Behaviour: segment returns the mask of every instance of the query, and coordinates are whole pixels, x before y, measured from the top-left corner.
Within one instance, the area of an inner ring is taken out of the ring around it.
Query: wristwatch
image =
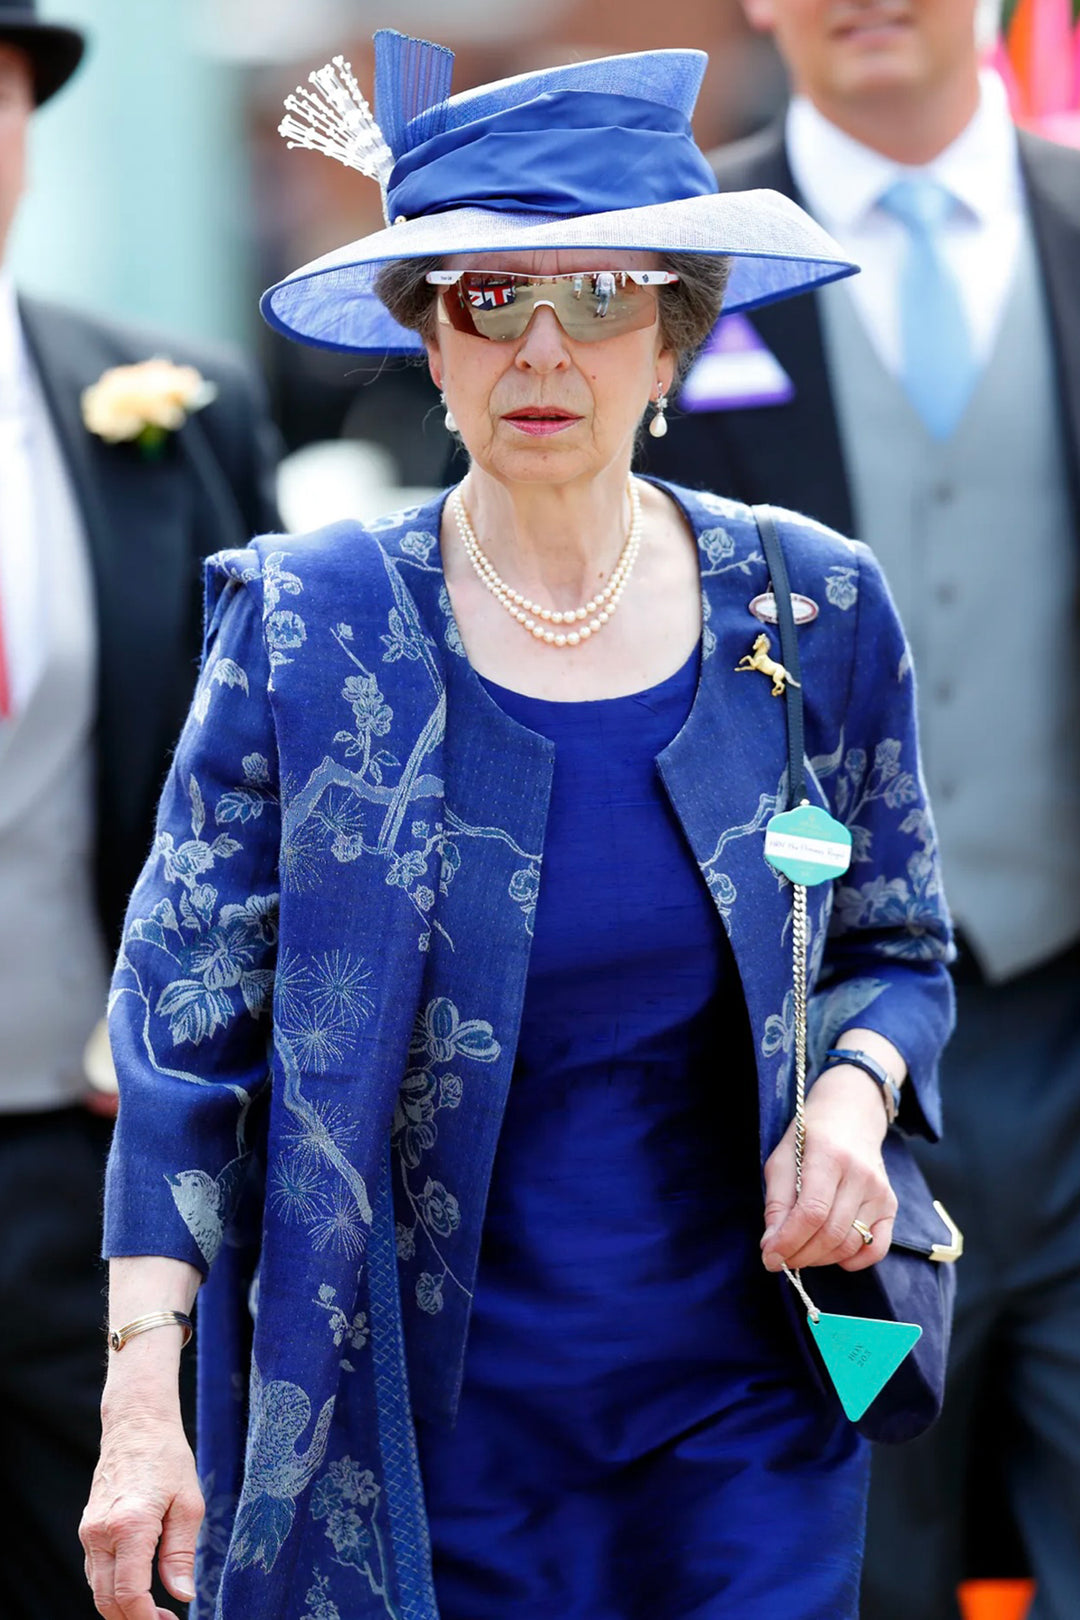
[[[847,1048],[829,1048],[821,1072],[840,1064],[852,1065],[862,1070],[881,1087],[887,1120],[890,1127],[895,1121],[900,1107],[900,1088],[882,1064],[863,1050]]]

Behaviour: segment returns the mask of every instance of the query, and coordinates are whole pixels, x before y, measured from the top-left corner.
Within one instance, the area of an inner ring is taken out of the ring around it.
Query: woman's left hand
[[[796,1202],[794,1121],[765,1165],[766,1229],[761,1245],[763,1261],[769,1270],[837,1264],[852,1272],[879,1262],[889,1250],[897,1202],[885,1172],[881,1149],[888,1124],[879,1088],[859,1069],[838,1063],[820,1076],[808,1091],[801,1192]],[[873,1231],[873,1242],[867,1244],[852,1224],[857,1219]]]

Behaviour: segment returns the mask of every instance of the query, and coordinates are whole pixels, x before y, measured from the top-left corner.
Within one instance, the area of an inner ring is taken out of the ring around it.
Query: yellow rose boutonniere
[[[83,391],[81,399],[83,421],[88,430],[109,443],[134,442],[149,457],[160,455],[169,435],[182,427],[190,414],[209,405],[218,393],[215,385],[205,380],[194,367],[177,365],[161,357],[108,369],[95,384]]]

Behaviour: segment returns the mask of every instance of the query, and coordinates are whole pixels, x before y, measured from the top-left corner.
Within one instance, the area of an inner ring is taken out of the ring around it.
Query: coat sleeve
[[[153,848],[131,897],[110,997],[110,1035],[120,1088],[120,1108],[107,1177],[105,1241],[106,1255],[156,1254],[187,1260],[205,1272],[214,1259],[249,1163],[259,1100],[269,1078],[269,1022],[277,941],[279,820],[275,733],[268,695],[268,660],[263,634],[258,563],[253,552],[226,553],[208,564],[208,619],[200,679],[161,799]]]
[[[937,1139],[942,1124],[936,1065],[953,1023],[953,997],[948,965],[953,953],[950,922],[942,885],[936,837],[919,758],[913,669],[907,644],[880,569],[867,548],[858,546],[857,620],[840,755],[817,764],[834,814],[850,829],[853,841],[852,865],[834,885],[832,917],[811,1013],[814,1055],[820,1058],[846,1027],[871,1028],[890,1040],[905,1057],[909,1073],[898,1121],[905,1130]]]

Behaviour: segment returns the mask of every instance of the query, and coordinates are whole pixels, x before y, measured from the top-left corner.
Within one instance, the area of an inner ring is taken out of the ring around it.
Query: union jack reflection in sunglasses
[[[651,326],[658,317],[658,289],[680,280],[673,271],[604,269],[541,275],[503,271],[443,270],[428,272],[426,282],[440,289],[437,319],[456,330],[493,341],[513,341],[523,336],[536,309],[550,306],[567,336],[578,342],[594,342]]]

